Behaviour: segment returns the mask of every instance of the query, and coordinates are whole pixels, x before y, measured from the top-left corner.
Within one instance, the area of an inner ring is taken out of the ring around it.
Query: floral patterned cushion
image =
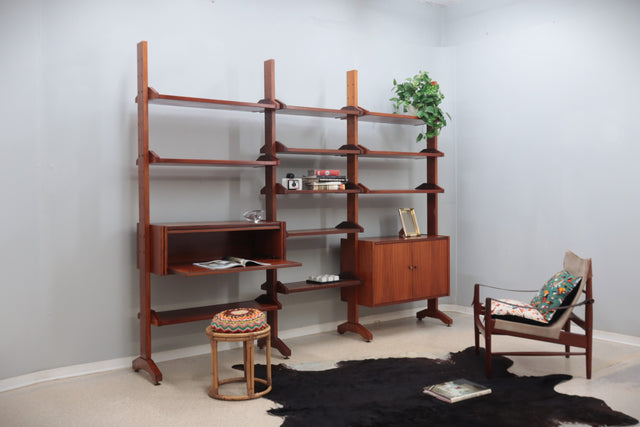
[[[517,300],[509,299],[505,299],[501,300],[491,300],[491,313],[492,317],[502,318],[511,320],[515,317],[524,319],[538,323],[546,324],[548,321],[545,317],[536,307]]]
[[[557,307],[563,305],[570,295],[573,295],[572,291],[580,282],[582,278],[571,275],[567,270],[562,270],[549,279],[543,286],[537,295],[531,300],[530,305],[536,307],[544,316],[547,322],[551,321]]]

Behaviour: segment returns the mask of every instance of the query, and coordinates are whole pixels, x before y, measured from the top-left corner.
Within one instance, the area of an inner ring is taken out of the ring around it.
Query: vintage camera
[[[282,185],[288,190],[300,190],[302,187],[302,179],[300,178],[295,178],[295,175],[292,173],[287,173],[285,178],[282,179]]]

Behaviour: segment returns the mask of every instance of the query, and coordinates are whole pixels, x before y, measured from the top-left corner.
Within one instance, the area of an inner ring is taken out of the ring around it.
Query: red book
[[[332,170],[319,169],[315,170],[308,170],[308,175],[313,176],[339,176],[340,174],[340,170]]]

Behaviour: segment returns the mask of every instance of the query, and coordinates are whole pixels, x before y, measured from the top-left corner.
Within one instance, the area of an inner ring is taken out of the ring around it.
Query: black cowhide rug
[[[274,415],[284,417],[283,426],[332,426],[531,426],[540,427],[574,423],[593,426],[616,425],[636,425],[638,420],[613,410],[600,399],[558,393],[553,389],[557,384],[569,380],[571,376],[562,374],[537,377],[520,377],[506,371],[514,363],[506,357],[493,357],[493,379],[487,380],[484,373],[484,349],[479,356],[471,346],[460,352],[451,354],[448,360],[421,358],[390,358],[340,362],[337,368],[320,371],[297,371],[282,365],[272,366],[273,390],[264,396],[282,406],[268,411]],[[465,378],[490,387],[492,394],[450,404],[421,393],[422,387],[458,378]],[[265,372],[264,364],[256,367],[256,376],[264,378]]]

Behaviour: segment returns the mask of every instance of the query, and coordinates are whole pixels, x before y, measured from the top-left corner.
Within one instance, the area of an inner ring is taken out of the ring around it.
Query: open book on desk
[[[214,260],[205,262],[193,263],[194,265],[214,270],[220,269],[224,269],[236,267],[243,267],[259,265],[272,265],[269,263],[261,262],[244,258],[227,256],[222,259]]]

